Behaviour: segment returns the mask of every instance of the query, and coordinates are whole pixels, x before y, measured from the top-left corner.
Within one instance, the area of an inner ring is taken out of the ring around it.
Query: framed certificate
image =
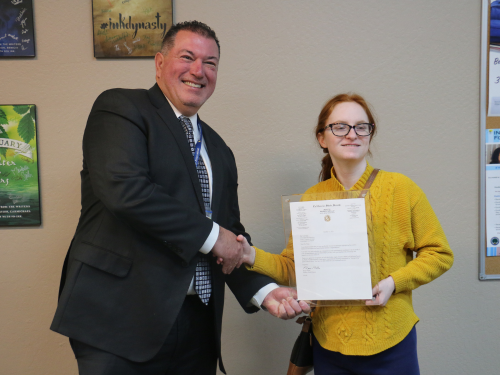
[[[369,194],[369,190],[349,191],[282,196],[282,202],[287,256],[294,260],[295,270],[290,270],[290,285],[297,288],[298,298],[323,305],[358,305],[372,299],[372,289],[379,281],[374,247]]]

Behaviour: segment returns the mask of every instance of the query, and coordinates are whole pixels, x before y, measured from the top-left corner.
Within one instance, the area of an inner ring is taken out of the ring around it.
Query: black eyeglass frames
[[[352,126],[347,124],[341,123],[334,123],[328,125],[323,128],[323,132],[329,128],[332,132],[333,135],[341,137],[346,136],[350,131],[353,128],[355,132],[358,136],[368,136],[373,132],[374,124],[367,123],[363,123],[357,124]]]

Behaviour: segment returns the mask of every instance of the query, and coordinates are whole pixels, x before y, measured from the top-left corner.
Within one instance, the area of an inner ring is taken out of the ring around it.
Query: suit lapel
[[[178,146],[183,158],[194,188],[201,212],[205,213],[201,187],[195,165],[193,156],[190,149],[186,135],[179,120],[178,119],[158,86],[156,85],[149,90],[149,95],[153,104],[158,108],[157,113],[170,131]]]
[[[212,212],[212,219],[216,222],[221,202],[224,183],[223,165],[224,162],[216,144],[208,127],[204,122],[200,120],[203,130],[203,136],[207,148],[207,152],[210,159],[212,174],[213,187],[212,188],[212,202],[211,206]]]

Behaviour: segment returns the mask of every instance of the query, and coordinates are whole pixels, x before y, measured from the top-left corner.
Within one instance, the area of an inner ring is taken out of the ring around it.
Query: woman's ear
[[[317,134],[317,139],[320,145],[323,149],[326,149],[327,147],[326,143],[324,139],[324,135],[323,132]]]

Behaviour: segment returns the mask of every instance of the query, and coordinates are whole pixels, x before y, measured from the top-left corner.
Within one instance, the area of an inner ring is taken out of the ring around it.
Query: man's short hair
[[[202,36],[206,38],[211,38],[216,42],[220,57],[220,46],[219,41],[214,31],[207,25],[198,21],[194,20],[192,21],[187,21],[178,23],[174,25],[169,29],[164,38],[162,42],[161,53],[164,55],[168,54],[169,50],[173,47],[175,40],[176,35],[179,31],[184,30],[192,32]]]

